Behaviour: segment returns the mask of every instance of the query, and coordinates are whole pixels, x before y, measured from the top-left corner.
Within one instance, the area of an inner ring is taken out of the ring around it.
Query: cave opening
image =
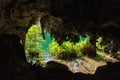
[[[37,63],[38,64],[41,66],[45,66],[45,63],[52,60],[65,64],[74,72],[78,72],[82,71],[83,73],[87,73],[94,74],[98,66],[103,65],[105,65],[104,61],[106,61],[105,57],[106,53],[104,53],[104,49],[106,45],[101,45],[101,43],[103,40],[103,38],[101,37],[98,38],[96,42],[96,49],[91,45],[90,40],[90,36],[88,35],[83,36],[79,36],[79,41],[75,43],[70,41],[68,38],[69,37],[66,37],[67,41],[63,41],[63,42],[64,43],[60,44],[53,38],[51,38],[50,33],[45,30],[44,31],[45,39],[43,39],[43,36],[42,31],[40,26],[36,25],[32,25],[28,31],[26,35],[26,42],[25,49],[27,61],[33,65]],[[99,60],[104,62],[100,62],[100,63],[94,60]],[[94,65],[93,65],[90,63],[93,62],[96,64]],[[90,66],[92,65],[92,68],[88,67],[88,65]],[[88,63],[85,62],[85,60],[88,60]],[[95,54],[92,53],[96,52],[95,53]],[[108,51],[110,50],[109,48]],[[81,69],[79,68],[82,67]],[[97,52],[97,56],[96,54]],[[93,59],[90,59],[91,58]],[[85,68],[86,67],[88,68]]]

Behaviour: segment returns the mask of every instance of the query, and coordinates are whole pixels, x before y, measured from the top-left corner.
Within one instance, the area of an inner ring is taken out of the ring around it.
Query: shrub
[[[49,45],[49,49],[52,56],[55,56],[63,52],[63,50],[59,45],[58,43],[54,41],[55,42],[53,42]]]
[[[96,52],[95,48],[91,47],[90,48],[87,46],[91,46],[90,45],[89,39],[85,39],[84,41],[80,41],[80,42],[74,44],[73,42],[67,41],[63,42],[60,46],[58,43],[53,41],[49,46],[49,48],[51,55],[56,56],[57,56],[58,59],[67,60],[73,60],[77,58],[81,57],[81,52],[82,50],[83,54],[90,53],[90,55],[92,51],[93,55],[95,52],[96,54]],[[88,50],[91,49],[93,50]]]
[[[65,60],[72,60],[77,58],[77,54],[75,50],[74,49],[74,43],[67,41],[68,42],[63,42],[60,46],[57,42],[53,42],[49,45],[49,49],[51,53],[51,55],[56,56],[57,56],[58,59]]]

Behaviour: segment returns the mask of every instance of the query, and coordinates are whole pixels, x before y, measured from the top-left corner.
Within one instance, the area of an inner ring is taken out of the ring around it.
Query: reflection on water
[[[42,59],[42,60],[47,61],[54,60],[55,58],[55,56],[52,56],[44,55]]]

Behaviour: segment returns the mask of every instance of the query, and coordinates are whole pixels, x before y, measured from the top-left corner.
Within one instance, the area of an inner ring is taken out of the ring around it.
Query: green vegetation
[[[103,38],[102,37],[98,37],[96,44],[97,49],[104,49],[105,45],[104,46],[102,45],[101,44],[103,40]]]
[[[28,32],[26,36],[26,46],[25,47],[26,53],[33,52],[45,53],[49,51],[48,47],[49,45],[50,42],[51,44],[52,39],[51,39],[49,34],[46,32],[45,33],[45,41],[42,36],[42,35],[41,31],[42,33],[41,28],[41,27],[36,25],[32,25],[28,31]]]
[[[101,45],[102,40],[103,41],[102,37],[100,37],[98,38],[96,43],[97,51],[96,53],[96,49],[89,41],[90,37],[88,35],[85,37],[80,36],[80,39],[78,43],[71,42],[69,41],[64,41],[60,46],[55,40],[50,38],[50,36],[46,31],[45,34],[45,41],[42,37],[41,29],[40,26],[34,25],[32,25],[28,32],[26,36],[26,45],[25,47],[27,55],[32,58],[36,58],[37,61],[38,59],[43,57],[43,55],[54,56],[55,56],[59,59],[64,60],[73,60],[77,58],[79,58],[83,56],[87,56],[91,58],[95,58],[97,56],[102,57],[106,54],[103,54],[105,53],[98,51],[104,48],[105,47]]]
[[[43,49],[42,51],[41,46],[39,42],[39,41],[43,40],[41,36],[40,37],[41,32],[41,28],[40,27],[36,25],[32,25],[28,31],[27,35],[26,36],[26,40],[25,49],[27,57],[28,59],[29,57],[28,62],[33,63],[33,61],[37,61],[37,58],[41,58],[42,56]]]
[[[95,48],[92,48],[94,47],[90,44],[89,39],[90,38],[87,38],[82,41],[78,41],[80,42],[74,44],[73,42],[67,41],[63,42],[60,46],[57,42],[53,41],[49,46],[50,52],[52,56],[57,56],[58,59],[67,60],[73,60],[82,56],[86,56],[87,55],[91,57],[92,57],[93,54],[95,58],[96,52]]]
[[[40,37],[41,30],[40,27],[39,27],[36,25],[32,25],[28,32],[26,36],[26,46],[25,47],[27,52],[32,51],[42,52],[41,48],[40,50],[41,46],[39,43],[40,40],[43,40],[42,37]]]
[[[77,58],[84,57],[82,56],[87,56],[91,58],[93,58],[97,60],[102,59],[100,60],[104,60],[105,53],[102,51],[104,48],[103,44],[102,46],[101,43],[103,41],[102,37],[100,37],[97,39],[96,46],[97,48],[94,47],[89,41],[89,37],[83,38],[80,36],[80,40],[79,42],[74,44],[75,43],[68,41],[64,41],[60,46],[57,42],[53,41],[52,42],[49,46],[50,54],[53,56],[57,56],[58,59],[67,60],[73,60]]]
[[[26,36],[26,41],[25,48],[26,54],[28,61],[28,62],[32,62],[36,61],[37,62],[43,58],[43,56],[49,53],[49,48],[48,47],[50,42],[51,44],[52,39],[51,39],[49,34],[46,32],[45,33],[45,40],[43,39],[42,34],[41,27],[36,25],[32,25],[28,31],[27,35]]]

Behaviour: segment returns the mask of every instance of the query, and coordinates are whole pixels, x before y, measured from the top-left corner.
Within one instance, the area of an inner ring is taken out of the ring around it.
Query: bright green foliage
[[[64,50],[61,51],[64,51],[65,53],[65,51],[69,53],[73,53],[74,49],[74,43],[69,41],[64,41],[62,45],[61,44],[61,48]]]
[[[104,40],[102,39],[104,38],[100,37],[97,39],[96,46],[98,49],[103,49],[105,47],[101,45],[101,42]]]
[[[57,42],[53,41],[49,46],[50,53],[54,56],[61,53],[62,51],[63,53],[63,49],[62,49],[60,45],[59,47],[59,44]]]
[[[35,25],[32,25],[30,29],[29,29],[27,34],[26,37],[26,51],[35,51],[40,52],[43,51],[39,48],[41,48],[41,45],[39,43],[40,40],[43,40],[42,37],[40,37],[41,30],[39,26]]]
[[[99,60],[106,60],[104,59],[105,53],[103,51],[103,50],[105,47],[105,45],[101,45],[102,41],[103,43],[103,38],[102,37],[98,37],[96,44],[97,50],[96,51],[97,55],[96,59]]]
[[[60,46],[57,42],[53,41],[49,46],[49,49],[51,54],[58,57],[58,58],[66,60],[64,59],[70,59],[79,57],[81,54],[81,50],[86,46],[90,46],[90,43],[88,38],[87,38],[83,41],[81,41],[75,44],[74,43],[69,41],[64,41]]]
[[[67,42],[63,42],[63,45],[62,43],[61,47],[63,50],[61,51],[64,51],[57,56],[59,59],[68,60],[73,60],[77,58],[77,55],[74,48],[74,43],[69,41],[65,41]]]
[[[85,55],[87,55],[87,54],[92,54],[94,51],[92,52],[93,49],[91,43],[89,42],[89,38],[86,38],[84,41],[81,41],[82,42],[76,43],[76,44],[74,48],[75,48],[76,53],[78,53],[79,55],[83,56],[83,55],[85,56]],[[92,52],[92,53],[91,52]]]
[[[71,59],[75,56],[76,59],[76,54],[74,48],[74,43],[69,41],[65,42],[63,42],[60,46],[57,42],[53,41],[49,46],[49,48],[51,55],[56,56],[57,56],[57,58],[65,60],[67,60]]]
[[[100,37],[97,39],[96,46],[99,50],[101,47],[100,43],[102,42],[102,37]]]
[[[80,54],[81,49],[83,49],[86,45],[89,46],[90,46],[90,43],[88,38],[87,38],[83,41],[79,42],[74,45],[75,52],[76,50],[78,54],[79,52]]]

